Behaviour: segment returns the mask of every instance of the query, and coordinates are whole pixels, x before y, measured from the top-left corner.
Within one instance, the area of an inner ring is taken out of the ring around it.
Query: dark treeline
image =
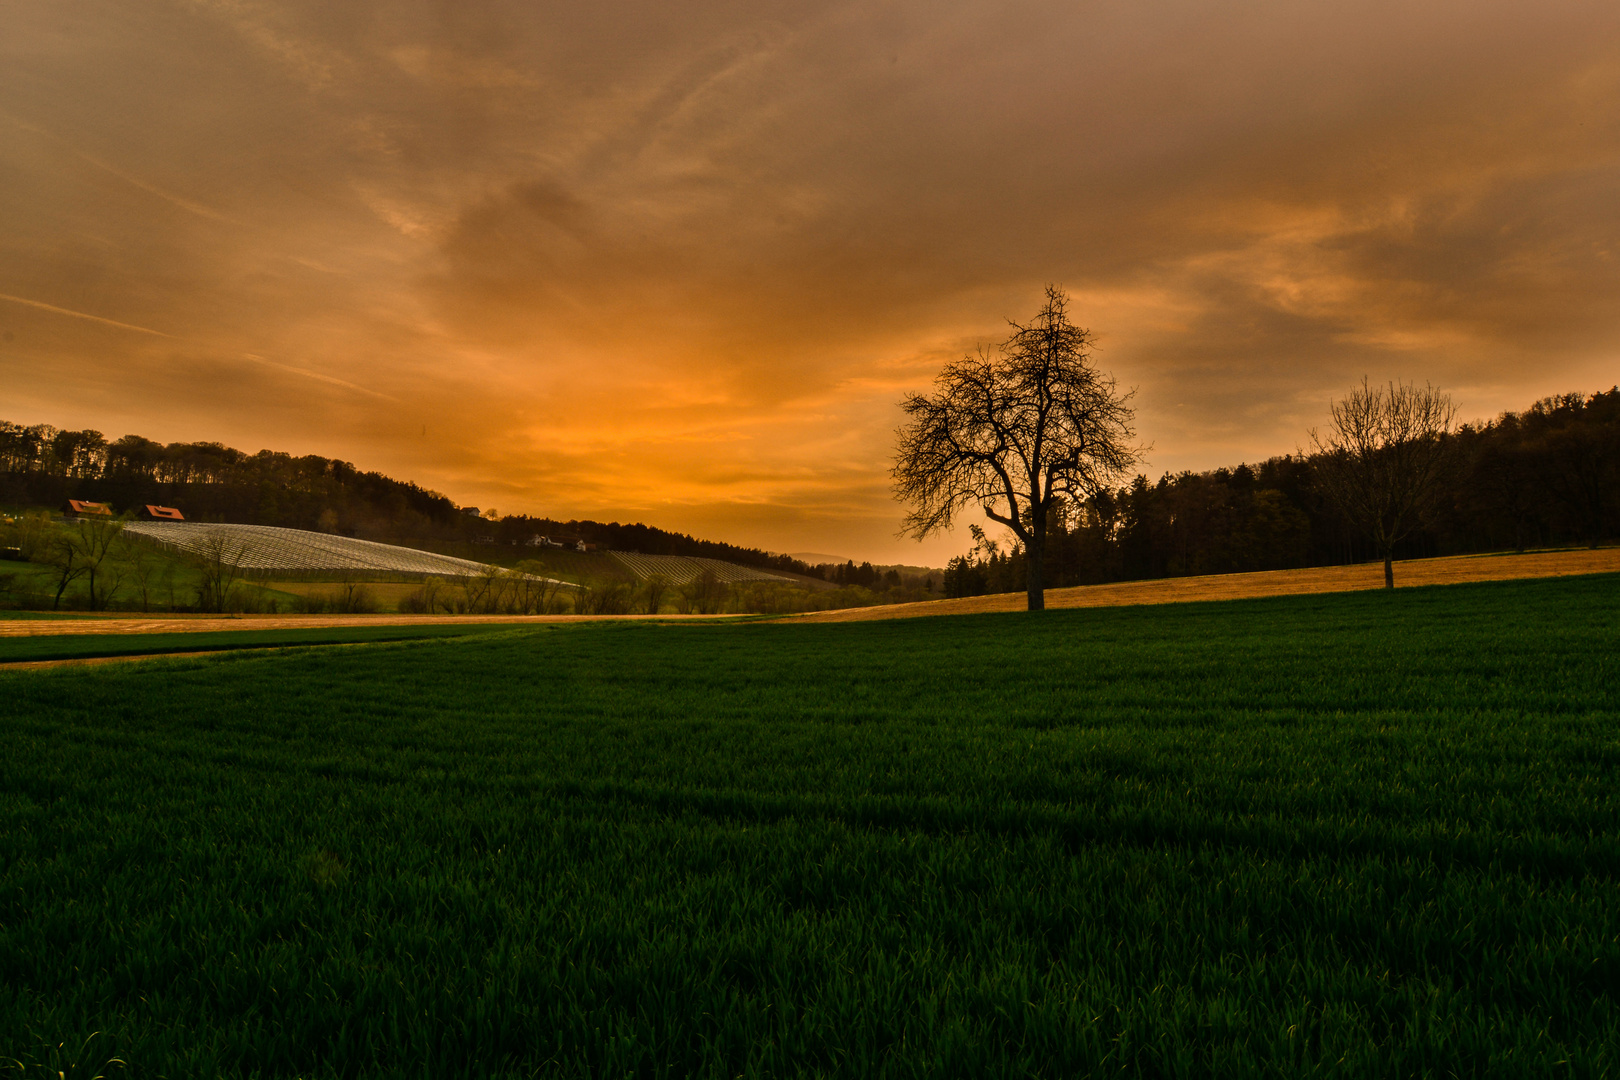
[[[666,531],[642,524],[601,523],[588,520],[561,520],[520,515],[479,521],[475,531],[500,543],[516,544],[536,535],[564,541],[584,540],[603,549],[654,555],[671,555],[712,558],[745,565],[821,578],[826,568],[813,567],[787,556]]]
[[[108,502],[121,511],[149,503],[179,506],[189,519],[280,526],[357,535],[382,535],[419,538],[454,532],[462,516],[452,501],[437,493],[335,460],[314,455],[298,456],[263,449],[254,455],[213,442],[163,444],[132,434],[110,443],[97,431],[62,431],[46,425],[26,427],[0,420],[0,502],[22,505],[54,505],[71,498]]]
[[[179,507],[189,519],[298,528],[387,541],[418,542],[489,541],[518,544],[535,535],[588,542],[612,550],[705,557],[819,577],[818,570],[779,554],[691,537],[643,525],[514,516],[492,521],[436,492],[337,460],[262,450],[253,455],[213,442],[164,444],[131,434],[110,443],[100,432],[59,430],[48,425],[24,426],[0,420],[0,505],[58,505],[71,498],[106,502],[122,512],[150,503]]]
[[[788,557],[640,525],[516,516],[491,521],[435,492],[333,459],[263,450],[251,455],[214,442],[161,444],[132,434],[110,443],[97,431],[70,431],[0,422],[0,505],[57,505],[72,497],[104,501],[123,511],[149,502],[180,507],[189,518],[291,527],[403,542],[491,541],[516,545],[536,534],[622,551],[706,557],[815,577],[843,586],[882,587],[891,583],[870,565],[810,566]],[[1051,526],[1045,579],[1050,587],[1158,577],[1338,564],[1370,560],[1376,553],[1318,492],[1311,458],[1286,455],[1255,464],[1134,481],[1131,485],[1061,509]],[[1542,400],[1527,410],[1463,428],[1451,437],[1453,468],[1449,496],[1433,521],[1398,548],[1397,558],[1600,542],[1616,535],[1620,514],[1620,388],[1588,396],[1572,394]],[[1023,553],[982,538],[972,553],[952,561],[943,583],[948,596],[1019,590],[1024,582]]]
[[[899,569],[891,567],[884,569],[876,568],[868,561],[858,565],[851,560],[843,564],[821,564],[814,569],[817,576],[841,586],[857,586],[869,589],[889,588],[902,585],[905,581]],[[926,587],[932,589],[935,578],[925,576]]]
[[[1286,455],[1255,464],[1161,477],[1155,484],[1139,475],[1132,484],[1062,508],[1050,524],[1045,581],[1051,587],[1173,576],[1291,568],[1365,561],[1376,557],[1371,547],[1318,491],[1312,458]],[[1620,519],[1620,388],[1588,396],[1573,394],[1544,399],[1522,413],[1507,413],[1493,421],[1464,426],[1451,437],[1451,475],[1448,496],[1431,523],[1397,548],[1399,558],[1602,542],[1615,536]],[[1024,555],[1016,546],[1008,551],[977,533],[975,551],[952,561],[945,576],[945,593],[955,596],[1022,590],[1025,578]]]

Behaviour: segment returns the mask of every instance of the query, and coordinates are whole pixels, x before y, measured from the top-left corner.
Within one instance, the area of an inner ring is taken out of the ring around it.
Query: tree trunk
[[[1028,611],[1044,611],[1044,537],[1039,543],[1026,543],[1025,553],[1026,557],[1026,574],[1028,605]]]
[[[1384,578],[1385,582],[1384,587],[1389,590],[1394,588],[1394,581],[1392,561],[1392,552],[1386,550],[1384,557]]]

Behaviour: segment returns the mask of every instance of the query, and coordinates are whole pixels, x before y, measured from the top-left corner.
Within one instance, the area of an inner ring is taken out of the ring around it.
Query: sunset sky
[[[887,477],[901,393],[926,388],[939,367],[1038,309],[1046,281],[1065,286],[1106,370],[1132,388],[1150,476],[1288,453],[1362,375],[1437,383],[1474,419],[1620,379],[1620,4],[1605,2],[882,2],[293,2],[289,0],[10,0],[0,7],[0,419],[337,456],[502,512],[636,521],[734,543],[935,565],[970,546],[965,530],[923,545],[901,539]]]

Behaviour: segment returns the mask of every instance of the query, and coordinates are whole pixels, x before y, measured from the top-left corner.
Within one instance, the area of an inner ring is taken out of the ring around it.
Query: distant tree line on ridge
[[[109,443],[100,433],[0,422],[0,505],[57,505],[72,497],[108,502],[122,511],[148,503],[182,506],[189,518],[309,529],[388,541],[521,543],[535,534],[582,540],[613,550],[714,558],[872,590],[899,584],[868,564],[814,566],[780,555],[641,525],[515,516],[492,520],[469,513],[441,494],[333,459],[263,450],[253,455],[212,442],[162,444],[133,434]],[[1135,480],[1080,502],[1067,502],[1051,515],[1044,568],[1047,586],[1363,562],[1377,555],[1358,529],[1337,511],[1321,489],[1316,460],[1308,455],[1281,455],[1256,464]],[[1590,395],[1568,394],[1541,400],[1525,411],[1462,427],[1452,436],[1447,495],[1436,518],[1397,547],[1398,558],[1601,542],[1615,536],[1620,522],[1620,388]],[[942,581],[947,596],[1016,591],[1025,586],[1024,552],[976,534],[974,550],[951,561]]]
[[[490,520],[436,492],[334,459],[264,450],[251,454],[214,442],[164,444],[132,434],[110,442],[98,431],[61,430],[48,425],[25,426],[0,420],[0,505],[58,505],[71,498],[105,502],[122,511],[150,503],[180,507],[190,519],[298,528],[385,541],[522,543],[535,535],[586,541],[603,548],[649,554],[707,557],[763,568],[826,578],[827,573],[790,558],[757,549],[704,540],[643,525],[516,516]]]
[[[1257,464],[1162,476],[1156,483],[1139,474],[1130,484],[1079,502],[1066,502],[1049,519],[1044,578],[1048,587],[1174,576],[1278,569],[1363,562],[1377,555],[1358,528],[1342,516],[1322,489],[1316,456],[1283,455]],[[1493,421],[1464,425],[1452,435],[1445,496],[1432,520],[1396,547],[1397,558],[1580,544],[1595,546],[1616,534],[1620,522],[1620,388],[1590,395],[1566,394],[1541,400],[1522,413],[1505,413]],[[1006,548],[975,530],[975,549],[948,564],[944,581],[946,596],[1018,591],[1025,583],[1024,553],[1018,545]]]
[[[603,549],[647,554],[713,558],[739,564],[815,577],[824,577],[819,569],[787,556],[715,541],[698,539],[686,534],[675,533],[642,524],[601,523],[589,520],[561,520],[523,515],[513,515],[493,520],[476,521],[473,531],[498,543],[519,544],[535,534],[553,538],[582,539]]]

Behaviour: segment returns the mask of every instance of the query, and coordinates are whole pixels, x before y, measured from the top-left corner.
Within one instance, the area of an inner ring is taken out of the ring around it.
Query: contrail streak
[[[331,376],[281,363],[253,354],[244,354],[245,358],[263,365],[342,387],[385,400],[398,402],[398,398]]]
[[[23,129],[48,139],[85,162],[112,175],[145,192],[195,214],[218,221],[236,224],[232,219],[202,204],[157,187],[76,148],[70,143],[48,130],[9,114],[0,113],[0,117]]]
[[[231,222],[225,215],[194,201],[159,188],[81,151],[73,150],[77,157],[147,193],[200,216],[222,222]]]
[[[148,328],[126,323],[33,300],[1,293],[0,299],[71,317],[92,321],[131,331],[167,338],[171,335]]]

